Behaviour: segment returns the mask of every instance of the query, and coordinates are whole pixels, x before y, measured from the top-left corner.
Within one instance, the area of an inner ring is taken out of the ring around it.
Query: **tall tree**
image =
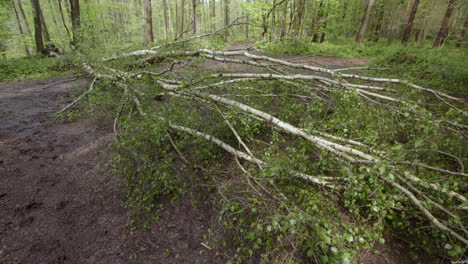
[[[439,31],[432,48],[436,48],[442,46],[445,42],[448,36],[449,32],[449,24],[454,8],[455,8],[456,0],[449,0],[447,9]]]
[[[31,0],[34,22],[34,32],[36,48],[37,53],[43,53],[44,51],[43,34],[42,30],[42,26],[40,12],[40,5],[39,0]]]
[[[468,26],[468,15],[465,15],[465,18],[463,26],[460,33],[460,36],[456,44],[456,47],[460,47],[462,46],[462,42],[466,40],[466,29]]]
[[[229,23],[230,17],[229,19],[230,5],[230,1],[228,0],[224,0],[224,26],[226,27],[228,26],[230,22]],[[225,30],[225,37],[227,38],[229,35],[229,30]]]
[[[377,17],[377,21],[375,27],[374,33],[373,40],[375,43],[379,42],[382,29],[383,21],[385,14],[385,4],[386,3],[382,2],[378,5]]]
[[[184,28],[185,12],[185,0],[181,0],[180,17],[179,28],[180,26],[179,30],[180,34],[183,34],[184,32]]]
[[[20,18],[20,19],[24,24],[25,27],[24,28],[25,33],[27,36],[31,36],[31,31],[28,23],[26,17],[22,4],[20,0],[14,0],[15,4],[16,9],[17,7],[18,14]]]
[[[152,11],[151,0],[144,0],[144,8],[145,22],[144,27],[145,37],[146,44],[154,42],[153,28],[152,25]]]
[[[51,41],[50,35],[47,27],[46,24],[43,14],[42,9],[39,9],[40,13],[41,25],[42,26],[43,38],[45,42],[46,43],[50,43]]]
[[[65,29],[67,33],[68,38],[70,42],[71,44],[72,42],[71,35],[65,20],[64,14],[62,6],[62,4],[61,0],[58,0],[59,13],[60,13],[61,20]]]
[[[70,10],[72,25],[73,39],[73,43],[76,47],[81,38],[81,32],[80,9],[79,0],[70,0]]]
[[[30,56],[29,48],[27,44],[26,38],[27,38],[24,32],[21,20],[19,14],[19,13],[15,4],[15,1],[13,1],[13,5],[12,7],[15,14],[16,19],[19,30],[21,35],[23,39],[25,52],[27,56]]]
[[[216,0],[210,0],[210,8],[211,10],[210,14],[211,30],[213,33],[216,29]]]
[[[356,38],[356,42],[361,42],[364,40],[368,27],[372,14],[375,4],[376,0],[369,0],[363,19],[358,33]]]
[[[287,33],[286,20],[287,17],[288,1],[284,1],[286,2],[284,3],[281,15],[281,28],[280,37],[282,40]]]
[[[168,5],[167,0],[162,0],[164,17],[165,27],[165,36],[167,41],[171,36],[172,34],[173,25],[172,24],[171,11],[169,6]]]
[[[402,40],[403,43],[407,43],[409,41],[413,24],[414,20],[415,19],[419,4],[420,1],[418,0],[414,0],[414,1],[409,18],[407,24],[406,24]]]
[[[190,11],[191,30],[191,32],[192,34],[196,34],[198,32],[197,27],[197,0],[191,0]]]
[[[314,24],[315,28],[312,39],[313,42],[319,42],[319,34],[323,34],[322,35],[320,38],[320,42],[321,44],[324,40],[325,34],[324,32],[321,32],[323,27],[325,26],[324,18],[325,12],[323,5],[325,1],[321,0],[319,5],[318,12],[318,13],[315,19]]]

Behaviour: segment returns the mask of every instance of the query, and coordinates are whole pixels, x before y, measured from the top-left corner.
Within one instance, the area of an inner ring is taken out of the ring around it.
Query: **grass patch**
[[[425,46],[404,46],[400,44],[393,44],[385,46],[371,42],[357,43],[354,42],[341,44],[336,44],[328,42],[320,43],[313,43],[309,41],[298,39],[300,40],[289,40],[278,42],[271,42],[261,46],[265,53],[269,55],[312,56],[329,56],[349,58],[372,58],[371,65],[391,68],[385,72],[385,76],[404,78],[426,86],[458,95],[463,95],[465,90],[468,85],[468,55],[465,49],[459,49],[451,47],[446,47],[438,49],[431,49]]]
[[[32,57],[15,58],[0,60],[0,81],[15,80],[29,78],[37,79],[48,78],[61,74],[66,71],[74,69],[74,61],[72,57],[64,56],[58,58],[54,58],[39,56]]]

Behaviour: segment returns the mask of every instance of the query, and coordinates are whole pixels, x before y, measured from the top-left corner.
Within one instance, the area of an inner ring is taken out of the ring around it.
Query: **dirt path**
[[[113,140],[110,124],[86,120],[64,124],[53,123],[53,113],[66,101],[70,101],[69,93],[74,89],[84,88],[89,81],[85,79],[68,79],[14,82],[0,84],[0,263],[185,263],[225,263],[224,259],[205,249],[200,243],[212,220],[213,215],[193,208],[189,194],[169,205],[160,221],[149,230],[128,236],[124,226],[129,223],[128,210],[122,206],[125,195],[123,183],[106,175],[105,171],[96,169],[99,161],[105,161],[105,155],[99,152]]]

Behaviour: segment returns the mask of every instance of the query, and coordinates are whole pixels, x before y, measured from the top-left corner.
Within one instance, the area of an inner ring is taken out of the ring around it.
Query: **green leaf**
[[[337,254],[338,253],[338,249],[335,247],[331,247],[331,249],[329,249],[333,252],[331,253]]]

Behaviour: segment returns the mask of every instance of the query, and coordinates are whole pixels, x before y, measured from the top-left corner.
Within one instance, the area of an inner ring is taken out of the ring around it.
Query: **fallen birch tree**
[[[168,43],[146,50],[141,50],[99,59],[93,63],[83,61],[83,70],[94,78],[89,90],[62,110],[68,110],[92,90],[96,81],[105,80],[115,85],[115,89],[125,91],[119,93],[131,116],[133,107],[142,119],[165,123],[169,131],[190,135],[215,145],[235,157],[239,168],[246,176],[250,186],[258,193],[277,193],[276,184],[267,184],[264,179],[250,175],[253,168],[245,167],[237,159],[249,162],[260,171],[270,168],[278,167],[262,147],[250,145],[256,138],[242,138],[235,125],[226,117],[226,113],[236,113],[242,117],[245,123],[254,122],[262,124],[291,141],[288,145],[300,144],[310,146],[318,156],[323,156],[341,166],[346,173],[324,175],[315,171],[301,171],[293,167],[279,168],[304,181],[304,188],[311,188],[314,184],[324,196],[331,195],[320,188],[330,189],[336,194],[349,191],[349,186],[361,185],[358,179],[361,171],[370,175],[388,189],[386,196],[404,197],[403,202],[398,209],[390,206],[384,210],[409,211],[415,212],[413,218],[420,219],[415,224],[428,224],[464,248],[468,247],[468,233],[465,228],[465,220],[467,204],[466,192],[466,172],[443,168],[421,161],[405,160],[397,149],[403,144],[387,143],[385,149],[378,145],[371,145],[355,138],[348,138],[333,131],[321,130],[324,126],[316,125],[314,129],[308,129],[292,118],[289,122],[268,112],[282,112],[277,108],[286,107],[293,101],[298,105],[319,103],[333,108],[334,102],[348,97],[366,107],[379,108],[409,123],[423,123],[435,130],[453,134],[464,142],[467,126],[458,120],[450,120],[441,113],[411,96],[401,96],[403,91],[418,96],[425,92],[441,102],[441,108],[452,108],[458,111],[466,111],[463,100],[437,90],[423,87],[405,80],[367,76],[356,73],[348,74],[342,72],[369,70],[369,67],[356,67],[340,69],[331,69],[295,63],[250,52],[246,50],[226,51],[216,51],[208,49],[196,49],[182,50],[183,45],[194,39],[212,35],[206,34]],[[215,122],[217,126],[227,125],[241,151],[208,131],[200,131],[165,116],[157,116],[161,104],[171,104],[176,102],[189,103],[194,109],[202,108],[213,113],[199,118],[201,122],[212,123],[211,117],[215,115],[225,122]],[[128,64],[128,59],[148,55],[159,57],[157,63],[142,71],[129,71],[117,66]],[[213,61],[228,70],[204,70],[201,60]],[[252,94],[257,98],[273,98],[270,105],[262,105],[262,99],[254,100]],[[183,67],[191,67],[196,74],[187,74]],[[121,106],[114,125],[116,129],[122,107]],[[280,190],[276,197],[287,197]],[[176,149],[182,158],[183,152]],[[350,105],[351,110],[359,106]],[[173,147],[176,141],[171,139]],[[297,116],[298,120],[305,117]],[[280,152],[273,154],[280,156]]]

